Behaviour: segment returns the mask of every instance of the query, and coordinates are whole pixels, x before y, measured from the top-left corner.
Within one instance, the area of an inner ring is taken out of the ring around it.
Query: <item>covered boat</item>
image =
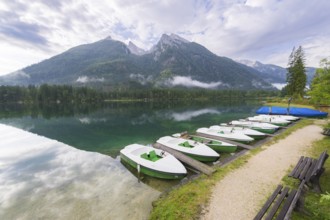
[[[265,133],[272,134],[279,129],[279,126],[268,123],[256,122],[245,120],[238,120],[240,121],[235,120],[231,122],[228,124],[235,126],[242,127],[246,127],[255,130]]]
[[[130,144],[120,151],[120,158],[127,163],[138,170],[138,171],[147,175],[159,178],[166,179],[180,179],[186,176],[187,172],[185,168],[180,161],[179,161],[173,156],[167,152],[160,150],[151,147],[138,144]]]
[[[248,128],[240,127],[236,127],[232,126],[222,123],[220,126],[218,125],[211,126],[210,129],[213,129],[221,131],[228,130],[226,131],[241,133],[251,137],[255,139],[261,139],[266,137],[265,133]]]
[[[327,112],[323,112],[321,111],[308,108],[290,107],[289,108],[273,106],[264,106],[260,108],[259,108],[256,113],[259,114],[266,114],[285,115],[291,115],[301,117],[327,117],[328,113]]]
[[[225,138],[229,140],[235,141],[243,143],[249,143],[253,141],[254,141],[254,139],[244,134],[233,131],[233,132],[226,130],[221,131],[216,129],[206,128],[200,128],[196,130],[197,134],[206,135],[212,137],[218,137]]]
[[[229,143],[212,139],[194,135],[189,135],[188,133],[184,132],[180,134],[179,133],[171,135],[174,137],[180,137],[184,139],[187,139],[199,142],[204,144],[216,151],[219,152],[232,153],[236,151],[237,150],[237,146]]]
[[[166,136],[157,140],[157,143],[161,144],[167,147],[171,148],[187,155],[197,160],[205,162],[212,162],[217,160],[220,156],[219,154],[209,147],[204,144],[194,141],[181,138],[177,138],[168,136]]]

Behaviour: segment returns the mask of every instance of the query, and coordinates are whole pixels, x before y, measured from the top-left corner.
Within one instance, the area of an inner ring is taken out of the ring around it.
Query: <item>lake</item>
[[[4,172],[0,176],[0,192],[6,193],[7,197],[0,199],[0,219],[31,219],[40,217],[50,219],[146,219],[152,207],[151,202],[158,197],[160,193],[178,183],[178,181],[166,181],[148,177],[144,177],[142,181],[138,181],[136,172],[120,162],[119,151],[128,144],[136,143],[145,144],[152,144],[160,137],[184,131],[193,132],[200,127],[205,127],[250,116],[260,107],[260,102],[250,102],[242,100],[228,101],[215,102],[172,102],[168,103],[144,102],[112,102],[97,106],[40,106],[2,105],[0,113],[0,123],[13,126],[68,145],[57,149],[52,149],[52,154],[40,147],[36,150],[31,148],[28,159],[25,154],[17,147],[16,157],[6,157],[6,147],[0,148],[0,170]],[[75,162],[68,161],[67,155],[73,155],[77,158]],[[56,184],[52,184],[53,175],[62,180]],[[48,176],[40,181],[40,174]],[[16,166],[12,164],[24,164],[24,166]],[[66,210],[59,213],[55,210]],[[10,193],[6,190],[11,189]],[[57,161],[52,163],[48,161]]]

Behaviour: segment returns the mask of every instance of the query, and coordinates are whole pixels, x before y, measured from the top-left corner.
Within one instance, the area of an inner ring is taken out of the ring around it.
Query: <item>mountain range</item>
[[[264,80],[270,83],[277,83],[281,84],[286,83],[286,79],[287,69],[280,66],[275,65],[271,64],[264,64],[258,61],[242,60],[235,60],[238,62],[251,67],[255,69],[260,73],[262,74]],[[312,67],[306,67],[307,84],[310,85],[311,82],[315,74],[316,70],[316,68]]]
[[[271,83],[282,80],[283,76],[271,76],[276,74],[262,71],[255,66],[251,66],[244,65],[226,57],[218,56],[211,52],[203,46],[194,42],[190,42],[174,34],[163,34],[157,44],[148,51],[143,50],[131,42],[127,44],[113,39],[109,37],[93,43],[81,45],[70,49],[60,54],[36,64],[29,66],[10,74],[0,77],[0,85],[39,85],[44,83],[53,84],[65,84],[95,86],[99,87],[101,86],[109,89],[122,87],[126,88],[147,87],[194,87],[214,89],[274,89]]]

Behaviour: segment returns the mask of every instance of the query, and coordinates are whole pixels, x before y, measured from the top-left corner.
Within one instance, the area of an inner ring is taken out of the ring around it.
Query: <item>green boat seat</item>
[[[188,143],[190,142],[186,141],[180,144],[179,145],[184,147],[188,147],[191,148],[192,146]]]
[[[147,153],[145,153],[143,154],[140,155],[141,158],[149,160]]]
[[[153,150],[149,152],[149,156],[150,160],[154,162],[160,159],[160,157],[158,157],[158,156],[154,150]]]
[[[149,156],[152,161],[154,158],[157,158],[156,152],[153,150],[149,152]]]

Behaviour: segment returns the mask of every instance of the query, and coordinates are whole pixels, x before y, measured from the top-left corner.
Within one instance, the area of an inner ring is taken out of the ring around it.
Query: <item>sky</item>
[[[315,67],[319,66],[319,61],[330,56],[330,0],[324,0],[179,0],[55,0],[0,0],[0,75],[4,75],[49,58],[65,51],[72,47],[97,41],[110,36],[114,39],[127,43],[131,41],[141,48],[148,50],[158,41],[163,33],[174,33],[188,40],[201,44],[214,53],[220,56],[224,56],[234,59],[245,59],[278,65],[283,67],[287,66],[288,58],[293,48],[301,45],[305,51],[306,65]]]

